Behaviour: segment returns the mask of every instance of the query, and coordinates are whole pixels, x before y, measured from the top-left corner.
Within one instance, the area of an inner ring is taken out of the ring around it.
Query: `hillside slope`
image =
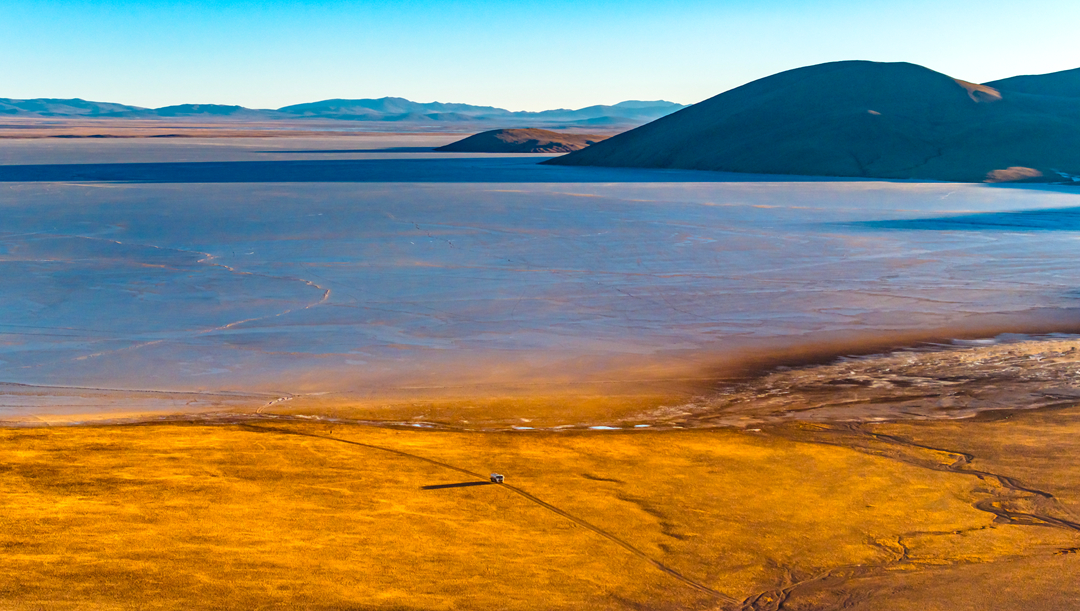
[[[1003,91],[1036,95],[1063,97],[1080,98],[1080,68],[1047,74],[1018,76],[991,82],[985,85]]]

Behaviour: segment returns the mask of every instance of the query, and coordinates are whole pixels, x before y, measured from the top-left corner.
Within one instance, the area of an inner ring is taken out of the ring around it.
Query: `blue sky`
[[[691,104],[759,77],[803,65],[845,59],[915,62],[966,80],[980,81],[1080,67],[1075,23],[1080,22],[1080,3],[1075,0],[950,0],[894,2],[871,0],[566,1],[411,0],[397,1],[317,0],[240,1],[2,0],[0,14],[0,97],[78,97],[155,107],[179,103],[219,103],[268,108],[321,99],[396,96],[422,101],[464,102],[524,110],[583,106],[632,99],[666,99]]]

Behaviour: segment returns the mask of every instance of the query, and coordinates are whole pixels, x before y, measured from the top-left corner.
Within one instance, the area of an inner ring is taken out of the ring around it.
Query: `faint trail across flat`
[[[683,575],[654,559],[645,552],[626,541],[556,506],[546,502],[521,489],[505,483],[499,485],[523,498],[611,541],[647,562],[657,569],[699,591],[732,604],[739,604],[737,600]],[[309,437],[364,447],[394,454],[404,457],[422,461],[483,480],[488,479],[484,475],[446,463],[418,455],[390,448],[324,435],[257,425],[242,422],[240,426],[257,431]]]

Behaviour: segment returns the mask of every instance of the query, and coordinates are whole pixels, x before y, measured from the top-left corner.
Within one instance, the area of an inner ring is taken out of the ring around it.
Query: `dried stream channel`
[[[868,422],[898,420],[957,419],[979,416],[992,417],[988,412],[1068,406],[1080,403],[1080,339],[1067,336],[1051,336],[1036,339],[1024,336],[1004,336],[998,339],[930,346],[870,356],[842,358],[830,364],[791,368],[783,367],[742,383],[728,385],[716,394],[684,405],[660,408],[644,416],[651,423],[693,427],[712,426],[750,427],[791,421],[812,422]]]

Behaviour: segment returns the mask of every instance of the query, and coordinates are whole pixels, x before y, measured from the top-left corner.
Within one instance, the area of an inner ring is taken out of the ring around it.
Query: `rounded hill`
[[[1008,180],[1061,180],[1067,174],[1080,175],[1080,106],[1076,99],[1011,92],[959,80],[914,64],[845,61],[800,68],[755,81],[575,153],[545,162],[550,164],[694,169],[751,173],[961,181]]]
[[[434,150],[444,152],[505,153],[565,153],[583,149],[607,138],[601,135],[573,134],[532,128],[528,129],[501,129],[482,132]]]

